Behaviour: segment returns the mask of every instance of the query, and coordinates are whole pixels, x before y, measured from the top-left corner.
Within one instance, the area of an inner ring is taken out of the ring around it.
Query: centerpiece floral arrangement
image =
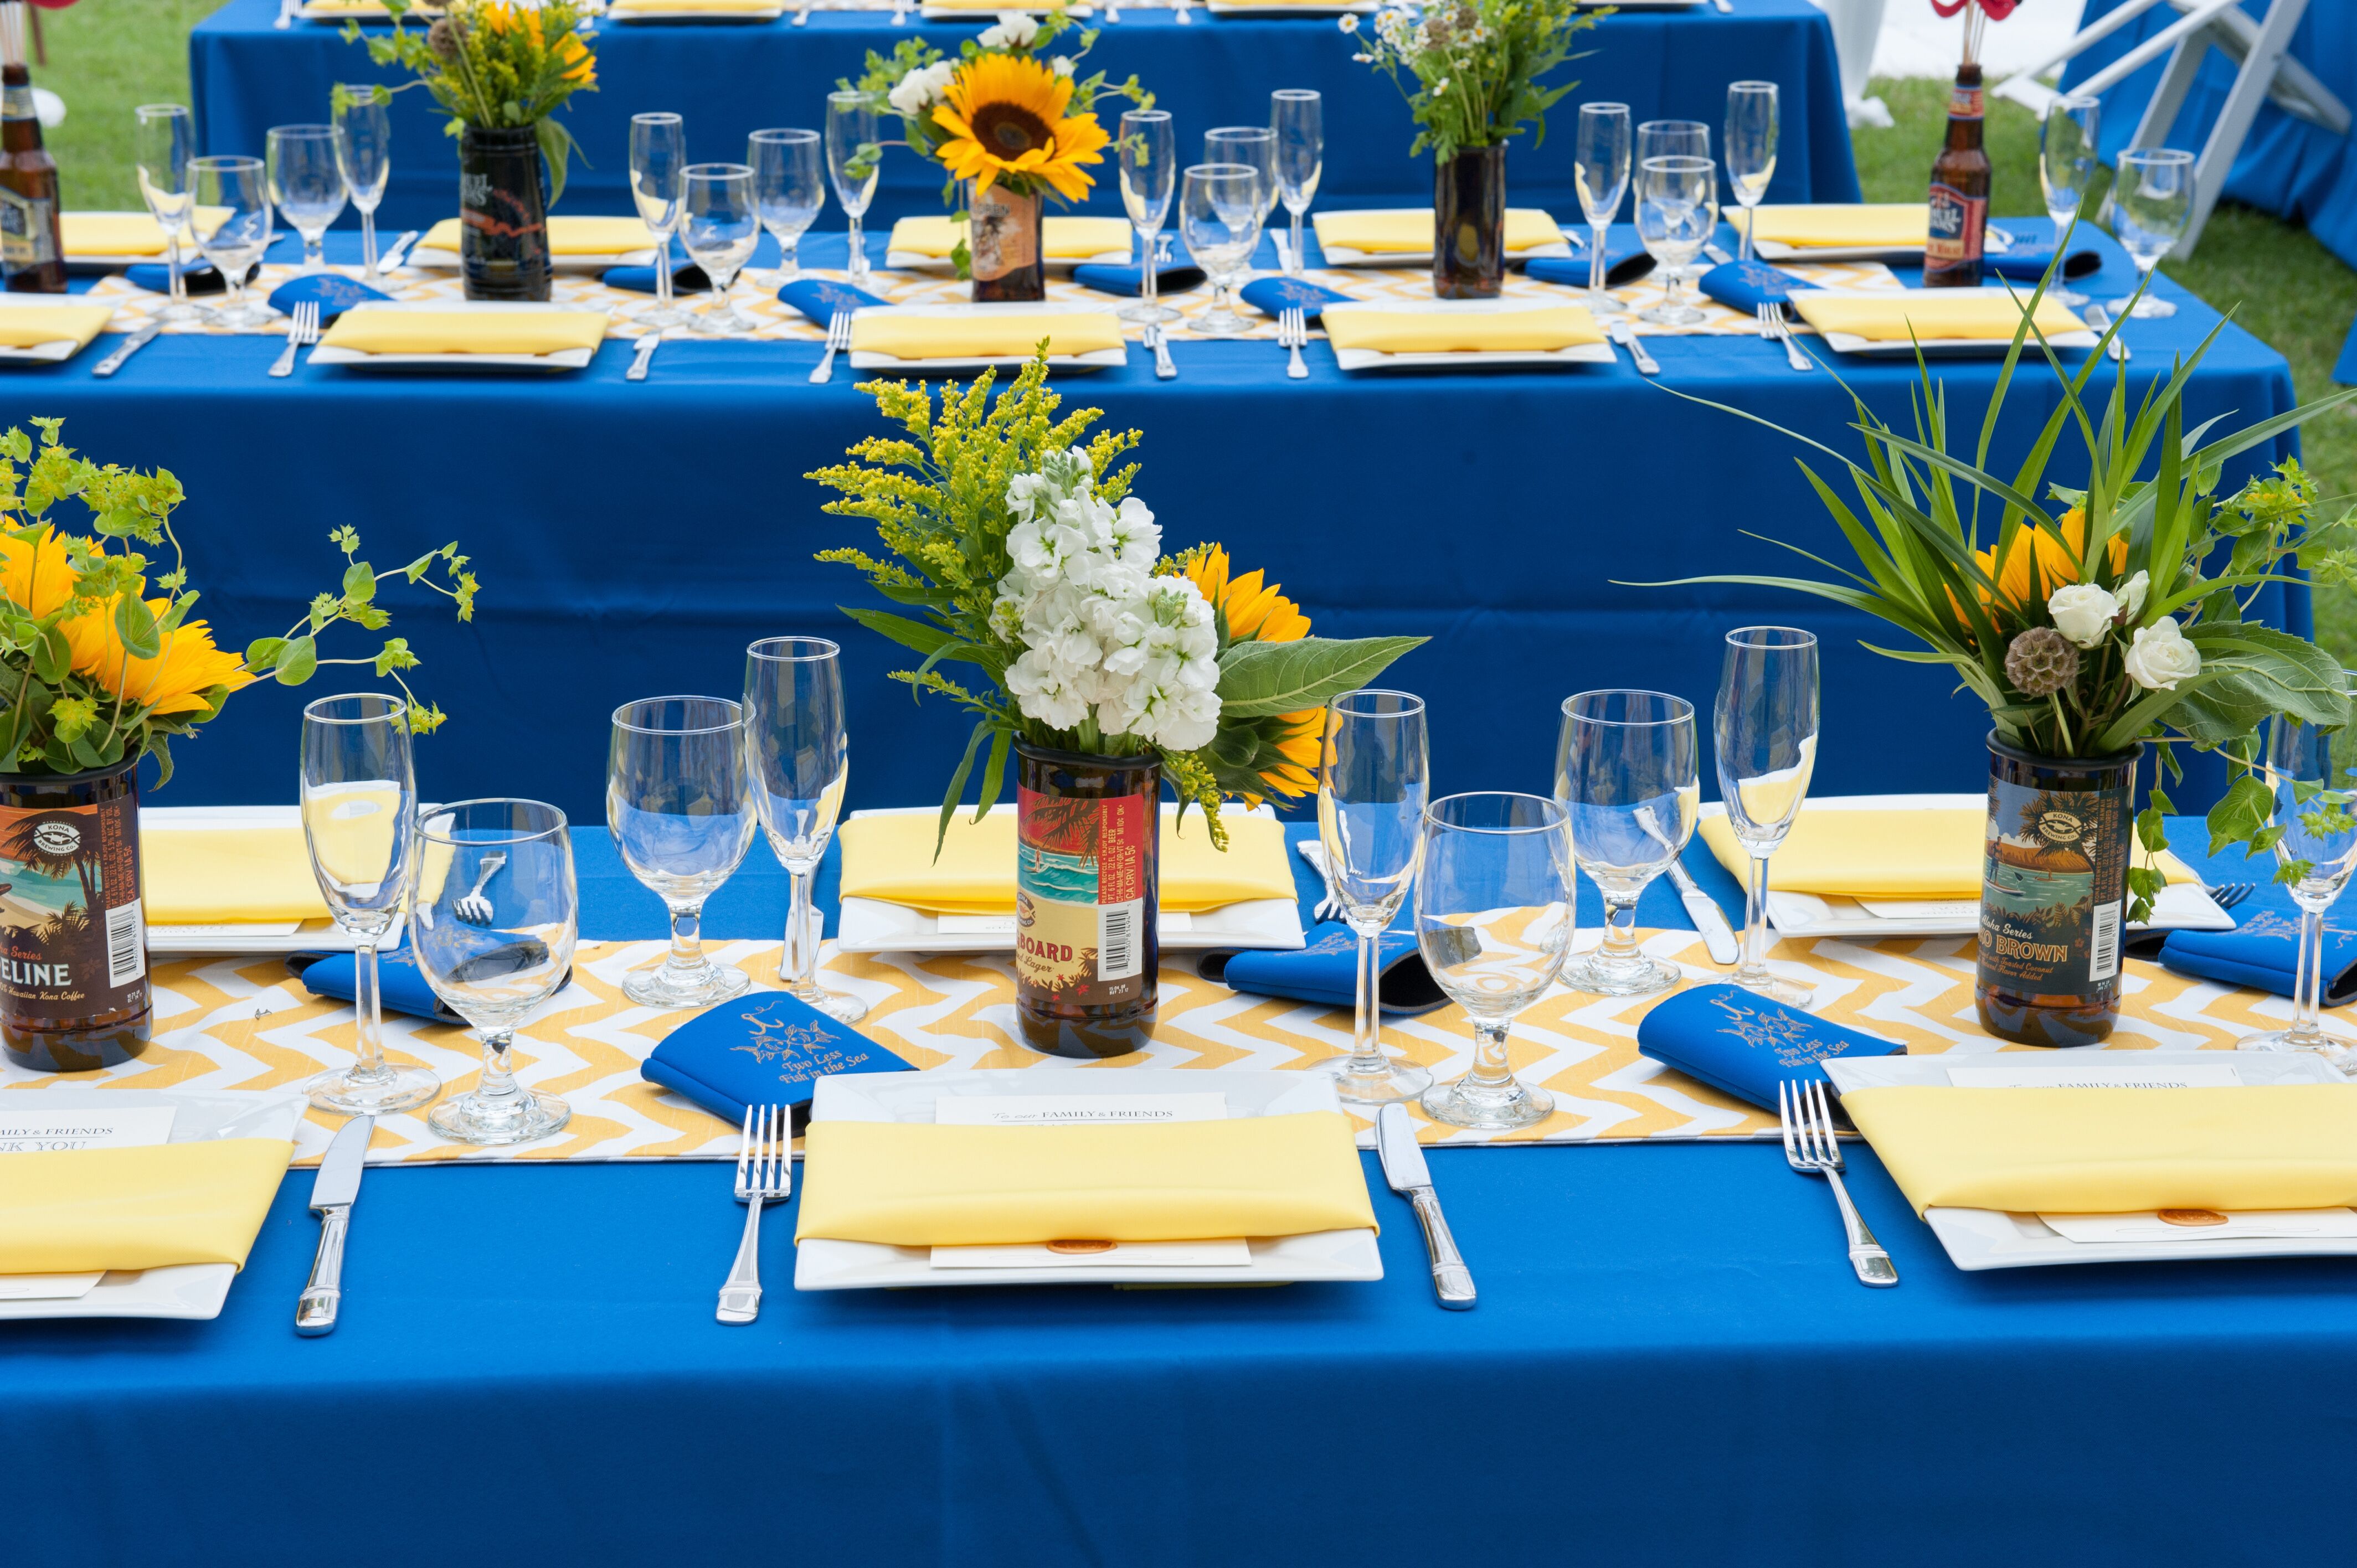
[[[943,391],[938,415],[924,384],[863,383],[903,436],[872,436],[811,478],[841,493],[824,510],[873,520],[888,559],[845,546],[817,558],[856,567],[885,598],[915,613],[846,607],[852,618],[922,657],[895,678],[965,707],[975,720],[942,801],[936,843],[943,843],[981,758],[976,823],[1001,797],[1010,753],[1018,760],[1018,1010],[1032,1043],[1059,1054],[1105,1055],[1135,1048],[1154,1005],[1156,804],[1166,779],[1180,804],[1202,807],[1213,843],[1226,848],[1222,800],[1296,799],[1314,789],[1326,701],[1365,685],[1422,638],[1316,639],[1308,618],[1257,572],[1232,576],[1226,552],[1212,544],[1166,555],[1154,514],[1133,491],[1138,431],[1088,433],[1102,413],[1084,409],[1060,418],[1042,355],[993,402],[994,372]],[[1105,910],[1131,908],[1145,940],[1106,923]],[[981,690],[951,679],[941,667],[962,664],[981,671]]]
[[[1346,14],[1339,26],[1360,42],[1353,58],[1389,77],[1404,96],[1418,129],[1408,156],[1432,151],[1436,159],[1435,285],[1441,297],[1495,297],[1501,287],[1505,216],[1504,154],[1508,141],[1534,126],[1534,146],[1544,145],[1546,112],[1578,84],[1542,85],[1544,79],[1571,58],[1574,40],[1604,13],[1581,10],[1575,0],[1450,0],[1426,9],[1391,4],[1376,15],[1371,35],[1360,32],[1360,16]]]

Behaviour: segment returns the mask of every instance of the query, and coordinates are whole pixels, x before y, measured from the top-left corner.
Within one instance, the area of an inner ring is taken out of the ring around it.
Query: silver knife
[[[1630,353],[1636,368],[1641,374],[1652,376],[1660,373],[1660,366],[1642,347],[1632,328],[1626,321],[1617,319],[1607,325],[1608,335]]]
[[[92,367],[91,374],[96,377],[111,377],[133,354],[145,346],[161,332],[163,324],[156,320],[151,320],[134,331],[112,352]]]
[[[1432,1279],[1440,1306],[1454,1310],[1470,1309],[1477,1304],[1474,1283],[1445,1219],[1410,1119],[1404,1105],[1395,1102],[1381,1107],[1376,1122],[1378,1150],[1386,1180],[1395,1192],[1410,1198],[1422,1226],[1431,1261]]]
[[[408,250],[420,237],[420,231],[414,230],[403,232],[389,250],[382,253],[378,263],[380,274],[396,270],[403,264]]]
[[[364,1159],[373,1131],[373,1117],[355,1116],[336,1133],[318,1167],[308,1207],[323,1218],[318,1247],[310,1277],[299,1298],[295,1327],[299,1336],[315,1337],[328,1334],[336,1326],[341,1296],[340,1275],[350,1210],[358,1195]]]
[[[1167,346],[1163,324],[1157,322],[1147,325],[1148,341],[1152,349],[1157,379],[1176,379],[1178,371]]]
[[[1733,260],[1725,250],[1715,243],[1706,243],[1704,247],[1704,252],[1706,258],[1718,264],[1729,264]]]
[[[662,338],[662,333],[660,329],[640,334],[635,344],[635,359],[625,373],[626,381],[643,381],[646,378],[651,361]]]
[[[1710,897],[1703,892],[1681,863],[1672,859],[1667,871],[1690,918],[1702,937],[1712,961],[1724,966],[1737,963],[1739,954],[1738,941],[1723,912]]]

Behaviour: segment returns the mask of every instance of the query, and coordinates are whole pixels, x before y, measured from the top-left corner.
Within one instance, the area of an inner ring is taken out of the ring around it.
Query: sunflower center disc
[[[975,114],[974,122],[978,139],[1003,158],[1011,159],[1031,150],[1047,146],[1050,139],[1048,125],[1029,111],[1012,105],[1000,103],[986,105]]]

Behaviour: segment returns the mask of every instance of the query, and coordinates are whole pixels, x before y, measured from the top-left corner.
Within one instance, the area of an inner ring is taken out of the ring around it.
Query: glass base
[[[1176,308],[1155,302],[1142,301],[1119,308],[1115,315],[1121,319],[1131,323],[1168,322],[1181,319],[1182,313]]]
[[[1783,1004],[1806,1010],[1813,1006],[1815,996],[1813,989],[1779,979],[1764,971],[1753,973],[1739,970],[1727,978],[1734,983],[1760,995]]]
[[[1483,1086],[1461,1079],[1428,1090],[1421,1098],[1420,1104],[1429,1117],[1446,1124],[1484,1131],[1509,1131],[1529,1126],[1545,1119],[1555,1110],[1552,1095],[1515,1081],[1501,1086]]]
[[[2058,286],[2049,287],[2045,297],[2066,307],[2074,308],[2092,303],[2090,296],[2079,292]]]
[[[815,987],[806,992],[795,991],[789,985],[788,991],[799,1000],[841,1023],[855,1025],[862,1021],[869,1011],[868,1004],[856,997]]]
[[[2173,317],[2178,311],[2172,302],[2147,295],[2130,308],[2128,300],[2124,299],[2115,302],[2114,310],[2115,315],[2123,315],[2140,319],[2151,319]]]
[[[2319,1032],[2309,1033],[2292,1030],[2282,1030],[2244,1036],[2235,1044],[2238,1050],[2313,1054],[2322,1058],[2338,1070],[2347,1074],[2357,1063],[2347,1043]]]
[[[522,1090],[515,1094],[493,1099],[473,1091],[438,1105],[426,1117],[430,1127],[444,1138],[477,1144],[500,1145],[524,1143],[551,1134],[567,1124],[572,1112],[566,1101],[557,1096]]]
[[[724,309],[705,309],[694,317],[693,328],[699,333],[715,336],[749,335],[759,330],[761,323],[732,304]]]
[[[707,962],[700,969],[674,970],[667,962],[631,972],[621,985],[627,998],[644,1006],[670,1009],[706,1006],[734,997],[748,989],[751,980],[743,971]]]
[[[1250,336],[1254,326],[1230,308],[1214,311],[1200,317],[1191,324],[1190,329],[1194,336],[1209,338],[1241,338]]]
[[[235,330],[242,330],[275,326],[282,318],[277,313],[258,301],[250,298],[241,306],[224,305],[211,308],[208,313],[212,326]]]
[[[1621,962],[1607,962],[1599,950],[1573,960],[1566,963],[1560,977],[1563,983],[1584,993],[1609,996],[1638,996],[1652,994],[1674,988],[1684,980],[1683,972],[1676,967],[1641,953]]]
[[[1687,326],[1702,322],[1706,317],[1700,310],[1685,306],[1672,306],[1662,305],[1640,313],[1637,319],[1663,326]]]
[[[1387,1060],[1388,1066],[1381,1072],[1368,1073],[1352,1070],[1353,1057],[1346,1056],[1314,1064],[1312,1069],[1334,1079],[1340,1098],[1347,1103],[1378,1105],[1414,1099],[1425,1092],[1433,1082],[1430,1070],[1402,1060]]]
[[[692,313],[674,303],[667,306],[651,302],[623,312],[627,318],[651,328],[661,329],[683,326],[694,319]]]
[[[382,1115],[413,1109],[435,1099],[442,1086],[437,1075],[423,1066],[387,1063],[378,1073],[363,1077],[355,1069],[339,1069],[317,1075],[305,1083],[304,1091],[310,1103],[318,1109],[346,1115]]]
[[[1629,313],[1629,306],[1608,290],[1580,290],[1580,298],[1593,315],[1624,315]]]
[[[185,300],[161,305],[151,313],[151,319],[170,323],[184,323],[207,319],[213,313],[205,307]]]

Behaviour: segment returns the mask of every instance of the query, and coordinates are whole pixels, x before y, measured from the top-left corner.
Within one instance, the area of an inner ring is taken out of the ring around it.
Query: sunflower
[[[956,178],[974,180],[978,195],[1004,176],[1020,176],[1041,181],[1070,201],[1083,200],[1093,179],[1077,166],[1100,163],[1109,137],[1092,115],[1064,116],[1074,89],[1071,79],[1028,58],[988,52],[963,64],[944,91],[945,102],[932,110],[934,122],[952,137],[940,147],[938,156]]]
[[[64,544],[55,539],[52,531],[44,524],[36,539],[27,542],[0,534],[0,589],[24,613],[38,618],[48,615],[73,596],[74,575]]]
[[[1183,571],[1212,606],[1227,641],[1282,642],[1300,639],[1310,634],[1310,619],[1258,570],[1232,578],[1229,557],[1223,547],[1210,544],[1182,558]],[[1288,800],[1300,798],[1314,790],[1320,757],[1323,710],[1312,708],[1251,722],[1258,744],[1252,766],[1269,793]],[[1258,805],[1260,796],[1246,790],[1247,804]]]
[[[72,669],[122,700],[156,714],[209,712],[214,705],[211,691],[232,692],[253,683],[259,677],[245,671],[242,655],[216,649],[207,622],[188,621],[164,636],[160,654],[150,660],[127,655],[113,627],[112,602],[103,608],[59,622],[70,648]],[[159,619],[171,607],[167,599],[146,600],[149,608]]]
[[[2001,563],[1994,546],[1975,554],[1980,568],[1996,585],[1995,598],[2004,609],[2021,611],[2037,607],[2058,588],[2081,581],[2087,532],[2083,510],[2073,506],[2059,518],[2059,532],[2033,526],[2018,530]],[[2115,575],[2126,568],[2129,543],[2125,534],[2115,534],[2105,551]],[[1992,606],[1993,596],[1986,587],[1977,592],[1983,607]]]

